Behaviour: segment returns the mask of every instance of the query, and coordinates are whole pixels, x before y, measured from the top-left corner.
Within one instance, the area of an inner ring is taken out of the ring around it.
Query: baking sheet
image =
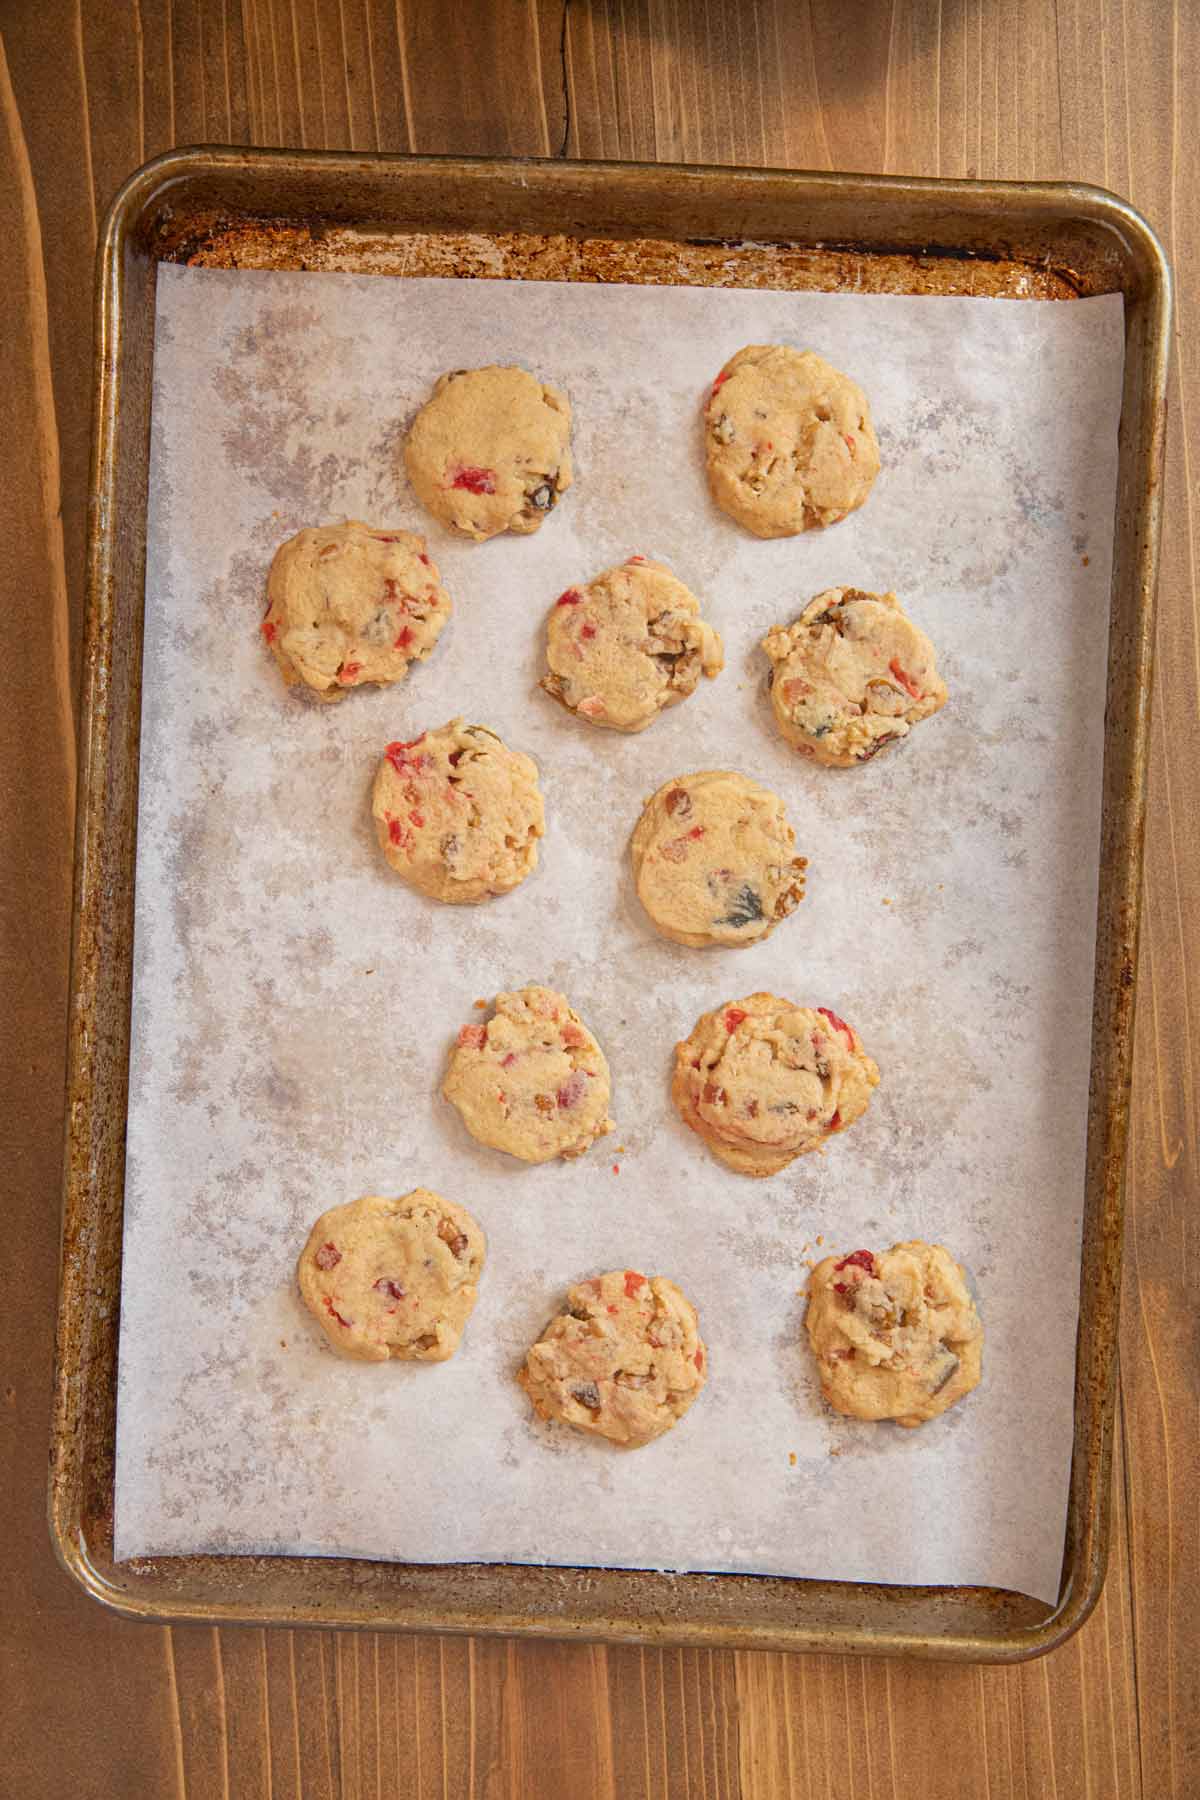
[[[115,1526],[117,1557],[210,1550],[614,1564],[1016,1587],[1048,1601],[1057,1594],[1069,1465],[1111,538],[1122,345],[1120,298],[1060,304],[197,271],[159,269]],[[570,391],[578,481],[540,535],[476,547],[428,533],[457,610],[434,656],[400,688],[320,709],[283,692],[257,635],[265,570],[276,544],[301,525],[348,515],[425,528],[393,469],[404,423],[444,367],[521,360]],[[823,1410],[800,1334],[807,1258],[918,1234],[947,1242],[971,1267],[988,1329],[984,1386],[963,1405],[917,1433],[835,1419]],[[827,1150],[762,1183],[727,1173],[676,1120],[666,1096],[671,1047],[704,1008],[760,987],[835,1008],[855,1022],[884,1073],[868,1116]],[[810,343],[861,380],[871,396],[886,466],[866,509],[829,532],[770,544],[748,539],[707,501],[696,411],[713,372],[745,341]],[[317,1211],[363,1192],[402,1192],[423,1181],[472,1207],[491,1243],[479,1305],[459,1356],[443,1367],[342,1364],[308,1323],[291,1286],[294,1258]],[[549,822],[541,869],[514,894],[477,910],[439,908],[404,889],[377,856],[367,797],[381,745],[459,713],[488,723],[541,762]],[[684,1424],[651,1448],[626,1456],[534,1422],[510,1375],[572,1279],[611,1265],[671,1274],[699,1305],[713,1379]],[[741,951],[685,951],[653,936],[631,894],[625,845],[644,794],[686,768],[739,766],[784,794],[810,869],[809,899],[766,943]],[[901,751],[846,774],[805,767],[772,732],[756,641],[831,582],[896,589],[937,643],[952,702]],[[561,986],[597,1032],[613,1066],[616,1132],[579,1163],[531,1170],[474,1146],[436,1092],[448,1046],[475,999],[533,979]],[[637,738],[592,732],[537,693],[544,615],[557,592],[636,549],[665,559],[697,590],[726,642],[726,673]]]

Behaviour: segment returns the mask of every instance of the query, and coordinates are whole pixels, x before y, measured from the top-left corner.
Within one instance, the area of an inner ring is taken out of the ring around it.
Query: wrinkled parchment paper
[[[648,1566],[1019,1588],[1048,1601],[1057,1593],[1067,1495],[1092,975],[1109,577],[1122,343],[1120,299],[1058,304],[163,269],[159,275],[137,878],[136,962],[118,1417],[117,1556],[209,1550]],[[844,1137],[766,1182],[727,1173],[677,1121],[666,1093],[672,1047],[704,1008],[764,987],[851,1018],[883,1071],[869,1114]],[[968,1401],[918,1432],[846,1421],[823,1409],[801,1330],[808,1259],[914,1236],[945,1242],[971,1269],[987,1328],[984,1384]],[[823,534],[759,543],[711,507],[703,478],[698,406],[721,362],[744,342],[815,346],[869,392],[885,469],[865,510]],[[295,529],[348,516],[426,530],[456,610],[433,657],[395,691],[363,690],[330,710],[286,693],[257,633],[271,553]],[[351,1364],[331,1353],[297,1301],[293,1263],[316,1213],[366,1192],[400,1193],[425,1183],[473,1209],[490,1239],[480,1301],[459,1354],[445,1366]],[[514,894],[474,909],[441,907],[405,889],[375,849],[367,799],[381,747],[459,714],[488,724],[540,762],[549,823],[540,869]],[[680,1427],[648,1449],[624,1454],[534,1421],[512,1373],[572,1280],[614,1265],[671,1275],[696,1302],[710,1353],[711,1383]],[[680,949],[654,935],[632,895],[626,845],[642,799],[673,773],[736,766],[783,794],[810,870],[809,897],[766,943],[738,951]],[[805,766],[772,731],[758,638],[828,583],[897,590],[935,642],[952,700],[902,748],[850,773]],[[523,362],[570,392],[578,482],[538,536],[471,546],[425,521],[394,465],[404,426],[440,371],[494,361]],[[562,988],[599,1036],[613,1066],[615,1133],[577,1163],[530,1168],[474,1145],[437,1091],[449,1043],[477,999],[534,980]],[[700,596],[726,643],[726,672],[639,737],[597,732],[538,692],[545,614],[559,591],[637,550],[666,559]]]

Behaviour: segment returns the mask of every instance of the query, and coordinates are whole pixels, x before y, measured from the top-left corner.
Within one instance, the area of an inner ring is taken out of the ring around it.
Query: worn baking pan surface
[[[1141,486],[1155,470],[1158,389],[1166,282],[1151,239],[1117,203],[1094,195],[1008,190],[987,224],[1005,219],[1007,265],[987,260],[973,218],[978,189],[691,171],[449,165],[229,156],[177,158],[137,181],[114,216],[101,276],[104,339],[99,417],[101,512],[93,552],[91,803],[83,823],[63,1335],[53,1502],[54,1530],[66,1560],[95,1592],[133,1612],[545,1632],[1010,1656],[1042,1649],[1084,1616],[1103,1567],[1103,1530],[1129,996],[1122,974],[1133,947],[1153,508]],[[487,223],[506,238],[487,273],[529,273],[556,278],[629,280],[654,252],[659,280],[738,283],[740,258],[761,286],[861,286],[887,262],[899,291],[1025,292],[1125,291],[1129,324],[1114,610],[1084,1275],[1070,1525],[1060,1606],[1052,1611],[1011,1595],[867,1587],[746,1577],[669,1577],[613,1571],[418,1568],[280,1559],[189,1558],[113,1567],[110,1530],[112,1406],[119,1257],[145,478],[145,453],[154,258],[165,254],[241,265],[256,242],[287,267],[314,266],[313,242],[347,257],[361,234],[366,269],[403,271],[445,270],[443,225],[486,264]],[[876,221],[884,252],[816,249],[813,239],[846,241],[849,214]],[[787,239],[790,274],[770,280],[771,239]],[[756,243],[754,248],[687,244],[702,233]],[[950,231],[953,194],[964,197],[957,240]],[[929,244],[970,254],[916,255]]]

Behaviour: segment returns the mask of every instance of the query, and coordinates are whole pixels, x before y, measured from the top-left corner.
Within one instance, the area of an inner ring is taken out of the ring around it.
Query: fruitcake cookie
[[[704,1013],[687,1039],[677,1044],[672,1097],[682,1118],[723,1162],[739,1173],[764,1177],[778,1172],[795,1157],[817,1149],[831,1134],[844,1130],[864,1113],[880,1073],[851,1026],[826,1008],[808,1009],[764,991]]]
[[[470,1212],[427,1189],[419,1188],[400,1198],[368,1196],[326,1211],[314,1224],[298,1262],[297,1277],[302,1297],[337,1352],[357,1360],[384,1361],[392,1359],[444,1361],[453,1355],[475,1303],[486,1250],[484,1234]]]
[[[910,1240],[877,1255],[859,1249],[842,1258],[825,1257],[809,1279],[806,1324],[825,1399],[838,1411],[865,1420],[887,1419],[912,1428],[940,1414],[972,1390],[981,1378],[983,1329],[961,1268],[943,1247]]]
[[[469,1132],[478,1141],[531,1163],[579,1156],[614,1126],[607,1113],[610,1096],[609,1067],[598,1043],[562,994],[541,986],[529,986],[515,992],[497,994],[491,1019],[461,1027],[441,1090],[459,1112]]]
[[[933,644],[908,618],[893,593],[878,595],[851,588],[833,588],[816,595],[793,624],[771,630],[760,645],[771,661],[771,703],[780,733],[798,752],[831,766],[848,766],[869,760],[884,747],[906,736],[913,725],[937,712],[947,702],[947,688],[937,672]]]
[[[536,764],[526,755],[508,749],[494,732],[480,725],[466,725],[458,718],[411,741],[388,744],[375,778],[371,805],[380,847],[388,862],[408,883],[434,899],[453,904],[473,903],[514,889],[537,867],[537,839],[544,834],[544,811]]]
[[[492,366],[443,374],[413,422],[403,453],[407,473],[419,500],[440,523],[479,542],[505,531],[524,534],[536,531],[573,479],[569,442],[571,411],[567,397],[519,367]]]
[[[707,1380],[707,1356],[694,1307],[672,1281],[627,1270],[609,1272],[568,1289],[566,1310],[553,1319],[530,1350],[517,1378],[541,1418],[565,1423],[628,1448],[643,1446],[672,1428],[690,1407]]]
[[[744,527],[763,539],[785,536],[837,522],[864,503],[880,469],[879,451],[866,397],[856,383],[814,353],[778,345],[745,347],[728,360],[714,382],[704,411],[709,487],[718,505]]]
[[[539,684],[566,708],[596,725],[630,733],[642,730],[663,710],[692,694],[701,674],[714,679],[725,664],[720,636],[699,617],[699,600],[663,565],[635,555],[581,587],[572,587],[561,595],[551,613],[547,630],[548,671]]]
[[[321,702],[340,702],[349,688],[369,684],[387,685],[403,680],[411,663],[429,656],[451,612],[451,600],[439,583],[438,570],[426,553],[424,538],[406,531],[377,529],[355,519],[342,524],[303,529],[277,549],[268,576],[268,610],[260,628],[288,686],[303,683]]]
[[[630,842],[637,894],[651,921],[664,936],[688,946],[739,946],[760,940],[797,907],[804,895],[806,858],[793,855],[794,835],[778,795],[734,771],[710,770],[673,778],[648,799]]]

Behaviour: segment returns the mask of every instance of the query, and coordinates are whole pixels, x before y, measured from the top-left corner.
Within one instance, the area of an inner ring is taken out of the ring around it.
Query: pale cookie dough
[[[492,1018],[460,1028],[441,1091],[459,1112],[469,1132],[480,1142],[531,1163],[579,1156],[614,1126],[608,1115],[610,1080],[608,1065],[598,1043],[562,994],[539,985],[496,995]]]
[[[677,1044],[672,1097],[681,1116],[722,1162],[739,1173],[764,1177],[778,1172],[797,1156],[815,1150],[832,1134],[846,1129],[865,1112],[880,1073],[851,1026],[827,1008],[806,1009],[764,991],[704,1013],[687,1039]]]
[[[412,662],[428,657],[449,617],[452,605],[421,537],[404,531],[376,529],[356,519],[343,524],[303,529],[277,550],[268,575],[268,610],[260,628],[287,685],[304,684],[321,702],[340,702],[349,688],[368,684],[387,685],[403,680]]]
[[[509,750],[492,730],[457,719],[410,742],[388,744],[374,781],[372,808],[379,844],[388,862],[410,884],[432,898],[452,904],[474,903],[512,890],[532,872],[538,861],[537,839],[544,834],[544,811],[536,764],[527,755]]]
[[[830,588],[815,597],[792,625],[774,628],[761,642],[771,662],[771,700],[776,722],[783,737],[800,753],[828,765],[845,767],[869,760],[882,749],[906,736],[915,724],[937,712],[947,702],[947,688],[937,672],[933,645],[905,614],[893,593],[878,595],[851,588]]]
[[[571,412],[567,397],[519,367],[493,366],[444,374],[413,422],[403,453],[408,476],[420,501],[439,523],[479,542],[505,531],[524,534],[535,532],[573,480],[569,443]]]
[[[668,780],[646,803],[630,844],[637,894],[654,926],[666,937],[688,946],[739,946],[760,940],[794,910],[804,896],[806,858],[793,855],[794,835],[779,797],[742,774],[712,769]]]
[[[300,1294],[336,1351],[350,1358],[379,1362],[391,1359],[445,1361],[454,1354],[474,1305],[486,1250],[484,1234],[470,1212],[427,1189],[419,1188],[400,1198],[368,1196],[325,1212],[314,1224],[297,1266]]]
[[[960,1267],[943,1247],[910,1240],[877,1255],[862,1249],[842,1258],[826,1257],[813,1271],[808,1285],[807,1332],[817,1362],[823,1395],[838,1412],[866,1420],[890,1420],[912,1428],[937,1416],[972,1390],[981,1379],[983,1328]]]
[[[688,1410],[706,1383],[707,1357],[694,1307],[670,1280],[625,1270],[609,1272],[568,1289],[566,1311],[554,1318],[530,1350],[517,1378],[541,1418],[565,1423],[628,1448],[644,1446],[671,1428]]]
[[[636,555],[581,587],[571,587],[558,598],[546,628],[548,672],[539,685],[566,708],[598,726],[628,732],[642,731],[662,710],[691,695],[701,674],[714,679],[725,664],[720,636],[699,617],[699,600],[664,565]]]
[[[718,505],[744,527],[763,539],[791,535],[838,521],[863,504],[880,470],[879,452],[866,397],[856,383],[811,351],[771,345],[745,347],[728,360],[714,382],[704,411],[709,488]]]

